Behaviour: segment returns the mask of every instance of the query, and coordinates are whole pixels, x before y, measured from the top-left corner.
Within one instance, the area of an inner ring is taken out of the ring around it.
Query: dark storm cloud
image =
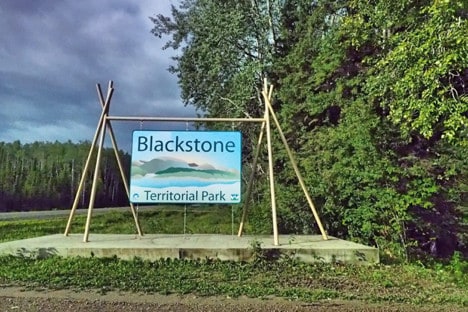
[[[95,84],[100,82],[105,94],[108,81],[113,79],[115,88],[111,109],[111,113],[120,115],[185,116],[194,115],[193,109],[185,108],[180,101],[176,78],[166,70],[170,64],[170,52],[160,49],[164,42],[150,34],[152,25],[148,17],[158,13],[169,14],[170,1],[137,1],[111,0],[104,1],[84,0],[47,1],[1,0],[0,8],[0,141],[20,140],[24,142],[66,140],[91,140],[100,112],[100,106],[97,98]],[[120,128],[127,130],[133,125],[125,125]]]

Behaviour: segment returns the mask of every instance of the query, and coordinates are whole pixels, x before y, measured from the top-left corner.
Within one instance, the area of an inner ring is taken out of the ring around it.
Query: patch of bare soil
[[[446,306],[416,306],[404,304],[372,304],[353,301],[344,301],[334,300],[309,303],[296,301],[290,301],[279,298],[257,299],[243,297],[239,298],[213,297],[199,297],[192,295],[176,295],[144,294],[125,292],[109,292],[103,295],[97,292],[83,291],[59,290],[30,291],[15,287],[0,288],[0,312],[26,312],[39,311],[43,312],[58,311],[88,312],[93,311],[107,312],[138,311],[188,311],[192,312],[205,311],[257,311],[261,312],[290,311],[333,311],[342,311],[346,312],[357,311],[403,311],[420,312],[425,311],[429,312],[442,311],[463,311],[460,307]]]

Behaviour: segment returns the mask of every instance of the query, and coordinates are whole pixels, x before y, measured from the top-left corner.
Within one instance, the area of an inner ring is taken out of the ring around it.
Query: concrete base
[[[64,257],[78,256],[87,257],[93,256],[100,257],[116,257],[129,260],[137,257],[149,260],[154,260],[162,258],[191,259],[203,259],[207,258],[236,261],[250,261],[259,253],[270,258],[279,258],[286,255],[307,263],[319,262],[336,263],[371,264],[380,262],[378,249],[331,237],[324,241],[320,235],[280,235],[280,246],[273,245],[273,236],[247,236],[213,235],[209,234],[183,235],[151,234],[140,237],[135,235],[91,234],[87,243],[83,242],[83,234],[72,234],[68,236],[60,234],[8,242],[0,243],[0,255],[18,255],[36,257],[46,257],[52,255],[58,255]]]

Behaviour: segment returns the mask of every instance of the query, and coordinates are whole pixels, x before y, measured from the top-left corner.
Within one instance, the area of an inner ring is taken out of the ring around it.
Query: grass
[[[230,208],[215,206],[207,207],[188,207],[185,211],[184,207],[170,206],[157,206],[146,209],[138,213],[140,223],[143,233],[148,234],[173,234],[194,233],[231,234],[233,230],[237,231],[237,224],[232,224],[232,212]],[[68,216],[64,217],[55,217],[50,219],[30,220],[0,221],[0,242],[36,237],[45,235],[63,233],[65,230]],[[131,212],[129,211],[111,211],[104,214],[100,213],[93,216],[91,220],[90,232],[94,233],[109,234],[132,234],[136,233],[136,228]],[[71,231],[83,234],[86,220],[86,215],[76,215],[73,219]],[[239,218],[237,209],[234,213],[236,220]],[[247,225],[246,230],[250,231]]]
[[[207,260],[193,261],[164,259],[153,261],[147,261],[136,258],[131,261],[125,261],[115,258],[61,258],[56,256],[44,259],[8,256],[0,257],[0,285],[14,285],[29,288],[70,289],[90,289],[106,292],[111,290],[168,294],[172,293],[183,294],[189,293],[204,296],[218,295],[234,297],[243,296],[266,298],[273,296],[310,301],[327,299],[358,300],[365,302],[418,304],[446,304],[460,308],[468,307],[468,263],[456,255],[449,264],[434,264],[428,267],[418,263],[411,264],[363,266],[320,264],[304,264],[288,258],[270,262],[259,254],[254,261],[248,263]],[[63,232],[67,218],[55,218],[50,220],[8,221],[0,222],[0,237],[2,241]],[[200,233],[232,233],[231,213],[224,208],[190,210],[187,214],[187,232]],[[183,233],[184,215],[183,209],[166,208],[140,212],[141,227],[145,233]],[[135,233],[135,227],[130,213],[112,212],[92,217],[92,233]],[[85,221],[84,215],[74,218],[73,229],[82,229]]]

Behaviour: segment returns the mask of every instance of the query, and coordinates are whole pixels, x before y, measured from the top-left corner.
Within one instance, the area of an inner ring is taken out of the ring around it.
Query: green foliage
[[[172,40],[167,41],[166,48],[182,49],[182,54],[175,58],[177,64],[170,69],[178,75],[184,101],[194,106],[209,115],[220,117],[243,117],[247,115],[258,116],[259,111],[258,92],[257,87],[261,86],[266,66],[271,60],[271,49],[269,35],[274,29],[268,29],[268,12],[262,3],[243,1],[226,1],[198,0],[196,1],[182,1],[179,8],[172,7],[172,18],[160,15],[151,19],[155,25],[153,32],[156,36],[171,36]]]
[[[151,19],[154,24],[153,35],[169,37],[165,47],[181,51],[174,59],[176,64],[169,69],[178,76],[181,89],[181,96],[184,102],[195,107],[206,117],[218,117],[257,118],[263,116],[264,105],[261,100],[261,91],[264,79],[268,73],[267,69],[272,65],[272,60],[278,34],[277,14],[281,1],[276,0],[266,1],[248,1],[184,0],[177,7],[173,6],[171,17],[159,15]],[[210,123],[209,128],[216,129],[235,127],[243,132],[243,142],[256,141],[258,131],[250,124],[245,123],[228,125]],[[243,149],[244,156],[251,153],[254,145],[244,144]]]
[[[468,22],[462,1],[454,1],[436,1],[425,7],[418,13],[426,18],[413,29],[392,36],[389,42],[392,48],[372,69],[373,74],[369,80],[367,87],[371,95],[379,102],[381,106],[389,109],[389,118],[407,134],[417,131],[427,138],[437,135],[447,140],[468,147],[468,117],[467,113],[468,101],[466,83],[468,76],[468,38],[466,34],[468,30]]]
[[[159,16],[155,20],[155,35],[173,35],[167,46],[182,50],[173,69],[178,74],[185,101],[213,116],[261,115],[257,93],[263,77],[268,77],[275,86],[276,98],[273,104],[324,222],[329,234],[378,246],[391,258],[406,260],[431,256],[448,258],[457,250],[467,255],[468,197],[467,106],[468,60],[467,23],[468,9],[464,1],[439,1],[379,0],[370,2],[353,0],[312,2],[300,0],[272,1],[256,6],[254,2],[225,2],[200,0],[183,2],[179,9],[173,9],[173,19]],[[306,202],[278,137],[274,138],[279,228],[281,232],[296,233],[317,232]],[[249,223],[260,232],[271,232],[271,207],[269,201],[267,180],[260,174],[255,190]],[[251,133],[246,141],[254,141]]]
[[[31,220],[9,221],[0,221],[0,242],[10,241],[41,236],[60,233],[63,229],[65,223],[65,219],[61,218],[55,218],[57,219],[37,220]],[[84,225],[84,222],[81,223]]]
[[[452,273],[444,268],[435,269],[412,266],[340,266],[325,264],[310,265],[288,260],[264,263],[260,266],[258,262],[245,263],[223,262],[206,259],[197,261],[162,259],[154,261],[147,261],[136,258],[131,261],[123,261],[116,258],[67,258],[52,257],[45,259],[7,257],[0,257],[0,283],[4,285],[17,285],[29,288],[96,290],[102,292],[113,291],[127,291],[147,293],[176,294],[185,294],[190,293],[201,296],[217,296],[265,298],[271,296],[282,297],[295,300],[314,301],[325,299],[359,300],[365,302],[409,303],[422,305],[445,304],[457,309],[465,308],[468,303],[466,292],[467,280],[463,277],[454,283],[451,277]]]
[[[280,75],[279,97],[281,105],[281,115],[288,137],[298,156],[299,162],[307,174],[306,179],[330,234],[378,246],[387,252],[390,257],[405,259],[418,256],[422,253],[445,257],[450,256],[453,250],[467,250],[463,245],[466,224],[459,209],[463,202],[461,195],[466,191],[466,150],[461,147],[466,137],[459,135],[459,140],[440,140],[442,132],[426,140],[416,125],[408,123],[410,138],[402,123],[395,123],[388,111],[388,103],[399,109],[406,110],[403,102],[408,103],[409,94],[402,94],[399,105],[389,93],[381,92],[378,101],[374,93],[376,82],[390,91],[398,81],[395,70],[408,74],[406,65],[395,67],[393,62],[385,68],[380,65],[391,57],[402,57],[420,50],[407,48],[403,53],[396,52],[394,45],[402,39],[416,47],[423,42],[412,40],[422,32],[427,36],[433,34],[435,40],[445,40],[427,30],[428,20],[422,15],[430,8],[429,3],[404,1],[393,2],[382,0],[372,4],[360,1],[336,2],[333,6],[319,1],[309,16],[298,14],[296,23],[285,33],[287,38],[294,39],[287,53],[278,61],[275,69]],[[305,212],[306,208],[299,192],[290,192],[283,196],[291,213],[298,215]],[[282,171],[280,181],[287,190],[294,183],[291,171]],[[455,114],[466,114],[466,106],[459,101],[457,110],[447,102],[448,110]],[[455,53],[463,59],[467,44],[459,46]],[[458,25],[451,25],[460,30],[466,20],[459,16]],[[450,69],[447,65],[440,73],[450,74]],[[427,55],[417,54],[422,61],[426,61]],[[465,92],[458,81],[459,95]],[[438,21],[440,27],[447,23],[446,19]],[[407,60],[407,66],[413,65],[415,60]],[[433,119],[434,123],[442,122],[438,117]],[[282,164],[288,162],[283,154]],[[289,231],[296,231],[294,227],[288,226]],[[408,80],[400,85],[406,88]],[[459,129],[463,130],[463,124],[458,124]],[[437,83],[445,83],[441,77]],[[447,101],[442,96],[439,101]]]
[[[35,210],[70,207],[75,196],[84,168],[86,159],[91,145],[87,142],[76,144],[70,142],[63,143],[57,142],[53,143],[37,142],[30,144],[22,144],[17,141],[12,143],[6,143],[0,142],[0,211],[10,211]],[[98,182],[100,191],[96,199],[96,206],[116,206],[128,203],[126,194],[115,159],[113,149],[104,149],[100,174]],[[79,205],[85,204],[89,198],[92,178],[92,169],[95,167],[90,165]],[[120,156],[125,164],[129,163],[129,155],[121,152]]]
[[[357,300],[370,303],[375,302],[403,303],[423,305],[443,304],[445,308],[462,309],[468,305],[466,290],[468,286],[468,263],[458,252],[446,263],[435,263],[431,265],[413,264],[363,266],[327,264],[306,264],[292,258],[265,253],[257,241],[252,241],[252,248],[256,256],[252,262],[228,262],[206,259],[195,261],[164,259],[149,261],[136,258],[131,261],[125,261],[115,258],[62,258],[54,256],[43,257],[39,254],[25,255],[20,257],[0,256],[0,284],[35,289],[64,289],[97,291],[103,293],[110,291],[128,291],[141,293],[190,294],[201,296],[217,296],[265,298],[272,296],[281,297],[293,300],[314,301],[326,299]],[[183,207],[169,207],[155,207],[139,213],[143,231],[147,233],[182,233]],[[65,223],[64,217],[50,220],[11,221],[0,223],[0,239],[7,240],[57,233]],[[189,208],[187,223],[195,233],[229,233],[230,221],[224,207]],[[98,233],[135,233],[131,212],[112,212],[93,216],[92,231]],[[74,226],[84,227],[85,216],[76,216]],[[216,225],[220,229],[212,231]]]
[[[448,279],[453,282],[461,286],[468,287],[468,261],[462,259],[462,256],[460,252],[455,252],[450,260],[449,264],[445,267],[438,266],[438,271],[448,273],[449,278]]]

